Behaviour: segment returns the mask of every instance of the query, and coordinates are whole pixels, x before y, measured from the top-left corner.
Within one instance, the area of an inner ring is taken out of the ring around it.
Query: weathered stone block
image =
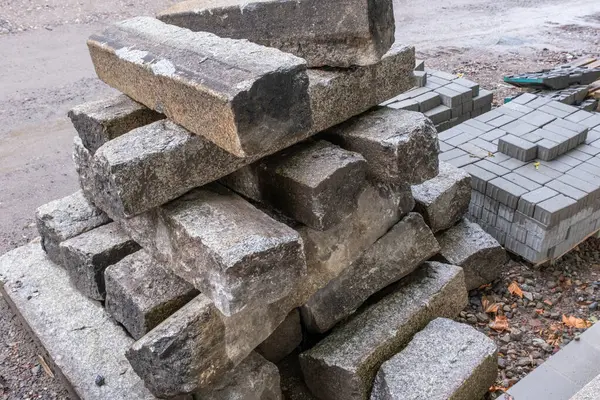
[[[103,212],[88,201],[84,196],[82,190],[71,195],[48,203],[38,208],[36,212],[36,222],[38,231],[41,237],[41,245],[44,250],[52,261],[58,265],[62,265],[62,258],[59,246],[61,242],[110,222],[109,217]]]
[[[118,322],[122,324],[134,339],[139,339],[200,293],[194,287],[169,271],[166,266],[162,266],[145,251],[139,251],[126,257],[117,263],[108,267],[104,272],[106,292],[106,309]]]
[[[160,13],[157,17],[162,21],[196,31],[204,31],[213,33],[221,37],[244,39],[267,46],[277,48],[306,59],[310,67],[329,66],[346,68],[355,65],[368,65],[377,62],[389,49],[394,42],[395,25],[392,0],[334,0],[326,2],[315,0],[299,2],[295,0],[271,1],[257,0],[241,4],[225,0],[207,2],[202,0],[190,0],[179,3]]]
[[[245,41],[222,38],[206,32],[193,32],[147,17],[138,17],[117,23],[90,37],[88,45],[96,71],[100,79],[148,107],[166,115],[170,119],[237,156],[253,155],[264,151],[273,143],[286,139],[289,135],[310,129],[312,122],[305,61],[293,55]]]
[[[357,211],[329,231],[319,231],[306,227],[299,228],[305,247],[308,273],[294,282],[294,290],[286,297],[274,303],[253,305],[230,317],[224,316],[205,295],[200,295],[178,311],[137,342],[127,354],[132,366],[153,392],[167,397],[183,393],[190,393],[213,382],[243,360],[260,344],[270,336],[288,315],[290,311],[306,303],[311,295],[324,286],[350,264],[412,209],[414,202],[408,188],[400,189],[381,185],[367,187],[359,199]],[[163,351],[164,346],[169,346],[170,351]]]
[[[438,175],[438,159],[439,147],[436,129],[429,119],[420,113],[402,110],[395,110],[388,107],[381,107],[336,126],[325,133],[326,138],[346,149],[360,153],[367,159],[370,174],[372,178],[383,182],[417,184],[433,178]]]
[[[217,382],[211,386],[194,393],[194,397],[203,400],[231,400],[235,399],[246,400],[281,400],[282,396],[280,384],[280,377],[278,369],[275,365],[265,359],[256,352],[252,352],[243,362],[224,376]]]
[[[458,225],[438,235],[437,238],[441,247],[440,256],[446,262],[462,267],[464,271],[467,289],[472,290],[482,285],[487,284],[498,278],[507,258],[506,252],[497,241],[477,224],[463,219]]]
[[[340,123],[412,87],[410,76],[414,59],[414,47],[394,46],[379,63],[371,66],[340,70],[309,70],[311,108],[314,122],[313,129],[287,136],[287,143],[273,143],[269,151],[250,157],[238,157],[224,150],[213,143],[169,121],[159,121],[132,131],[104,145],[92,159],[91,155],[84,157],[81,146],[75,156],[79,172],[86,195],[115,219],[130,217],[159,206],[182,195],[191,189],[210,183],[260,159],[290,146],[318,132]]]
[[[224,314],[229,316],[254,303],[266,304],[274,302],[286,296],[294,287],[297,279],[307,273],[302,241],[298,233],[284,224],[278,222],[223,186],[215,184],[194,190],[177,200],[134,218],[120,221],[121,225],[149,252],[158,260],[169,266],[173,272],[192,284],[215,302],[216,307]]]
[[[303,339],[302,328],[300,318],[300,314],[298,309],[294,309],[271,335],[262,343],[255,350],[268,360],[274,363],[278,363],[295,350],[299,346]]]
[[[309,141],[284,150],[270,157],[235,172],[224,178],[223,183],[237,192],[256,201],[265,203],[281,211],[286,215],[314,229],[325,230],[338,223],[356,209],[357,198],[364,189],[367,164],[365,160],[360,154],[344,150],[325,141]]]
[[[104,272],[107,267],[116,263],[125,257],[139,250],[140,246],[121,230],[116,222],[114,222],[81,234],[60,243],[60,249],[64,267],[69,273],[73,285],[85,295],[96,300],[105,300],[105,289]]]
[[[376,374],[381,364],[399,352],[410,340],[414,334],[424,328],[429,321],[438,317],[455,317],[467,303],[467,293],[464,283],[464,276],[461,268],[437,263],[426,263],[409,277],[401,281],[395,291],[356,314],[347,322],[340,326],[313,348],[301,354],[300,359],[302,370],[308,387],[318,398],[326,400],[342,399],[346,400],[367,399]]]
[[[417,205],[416,210],[423,214],[426,221],[433,231],[436,232],[450,228],[467,213],[471,197],[471,178],[469,174],[463,170],[445,162],[440,162],[440,170],[438,176],[422,184],[413,186],[412,191]]]
[[[483,398],[495,381],[498,373],[497,348],[493,340],[471,327],[448,319],[438,318],[428,324],[424,330],[416,334],[412,340],[404,350],[383,364],[377,375],[370,400],[413,399],[443,400],[454,399],[478,399]]]
[[[409,274],[425,261],[437,254],[440,248],[433,234],[420,215],[416,213],[410,213],[381,238],[360,257],[337,277],[330,281],[327,286],[315,293],[301,309],[304,323],[310,331],[322,333],[328,331],[338,322],[349,316],[372,295]]]
[[[75,107],[68,114],[83,144],[92,154],[100,147],[107,142],[132,130],[164,118],[164,115],[158,113],[132,100],[128,97],[124,95],[118,95],[106,99],[83,104]]]

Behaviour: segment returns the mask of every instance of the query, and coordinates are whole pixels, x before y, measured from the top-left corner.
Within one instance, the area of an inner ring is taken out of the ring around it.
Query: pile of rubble
[[[88,43],[98,77],[125,94],[74,108],[70,115],[77,132],[74,155],[82,191],[40,207],[37,218],[41,240],[0,257],[3,293],[47,349],[49,355],[81,398],[130,398],[273,399],[288,398],[352,399],[426,397],[480,399],[496,378],[496,349],[492,341],[472,328],[452,321],[467,304],[467,291],[495,280],[507,256],[499,243],[477,225],[464,219],[471,197],[470,175],[438,159],[438,136],[433,124],[422,113],[376,106],[414,87],[414,48],[394,44],[392,1],[299,1],[266,1],[240,8],[229,3],[200,10],[198,1],[185,2],[160,15],[160,19],[136,18],[118,23],[91,37]]]

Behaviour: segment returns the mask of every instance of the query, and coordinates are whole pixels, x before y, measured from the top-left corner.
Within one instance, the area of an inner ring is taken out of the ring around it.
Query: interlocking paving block
[[[300,3],[288,0],[275,2],[262,0],[241,4],[227,0],[219,0],[208,3],[201,0],[188,0],[174,5],[158,14],[158,18],[164,22],[197,31],[211,32],[221,37],[243,39],[294,54],[307,60],[310,67],[329,66],[346,68],[355,65],[368,65],[377,62],[393,43],[395,29],[392,0],[380,1],[348,1],[336,0],[325,5],[317,0]]]
[[[561,144],[548,139],[544,139],[536,143],[537,150],[539,159],[543,161],[549,161],[553,160],[561,154]]]
[[[454,108],[462,105],[464,96],[463,93],[450,89],[446,85],[434,90],[440,97],[442,104],[450,108]]]
[[[464,78],[458,78],[453,81],[453,83],[457,84],[464,87],[470,88],[472,91],[472,97],[474,98],[478,96],[479,96],[480,89],[480,85],[479,84]]]
[[[503,130],[499,129],[496,129],[489,131],[484,134],[480,135],[479,138],[480,139],[491,142],[504,136],[507,135],[507,132]]]
[[[462,168],[471,175],[471,185],[472,189],[476,191],[485,193],[486,191],[487,182],[497,177],[497,175],[484,169],[480,167],[475,164],[471,164]]]
[[[460,149],[456,148],[452,148],[452,149],[439,155],[439,161],[448,161],[452,159],[466,155],[468,154],[464,151]]]
[[[590,194],[584,191],[578,189],[571,185],[565,183],[559,180],[554,180],[547,183],[546,186],[566,196],[571,198],[577,202],[578,202],[577,207],[582,208],[587,205],[592,198]]]
[[[600,154],[600,148],[588,145],[582,144],[584,145],[581,145],[576,148],[577,150],[592,156],[598,156],[596,155]]]
[[[474,157],[481,159],[487,158],[490,152],[490,151],[487,150],[476,145],[473,141],[468,141],[470,142],[467,142],[457,146],[459,148],[464,151],[468,154]]]
[[[524,105],[538,98],[536,95],[529,93],[521,93],[511,100],[511,102]]]
[[[495,109],[491,111],[478,116],[474,119],[485,123],[486,122],[497,118],[501,116],[505,115],[498,110],[500,109]]]
[[[513,135],[519,137],[532,132],[536,130],[537,126],[527,123],[519,119],[503,126],[502,129],[508,133]]]
[[[491,158],[489,159],[482,160],[476,163],[475,165],[483,169],[492,173],[497,176],[502,176],[507,174],[511,172],[510,170],[490,161]]]
[[[294,309],[268,338],[256,348],[256,351],[269,361],[274,363],[278,363],[291,353],[301,344],[303,337],[300,313],[298,309]]]
[[[156,261],[146,251],[139,251],[124,258],[117,263],[108,267],[104,273],[106,288],[106,310],[114,317],[116,321],[122,324],[134,339],[139,339],[199,294],[194,287],[169,271],[167,267]]]
[[[535,109],[539,108],[544,105],[552,101],[550,98],[542,96],[540,96],[530,102],[528,104],[527,102],[527,106]]]
[[[425,112],[425,116],[429,118],[434,124],[439,124],[450,119],[452,115],[450,108],[442,104],[442,105],[433,108]]]
[[[470,126],[479,130],[485,133],[495,129],[496,128],[492,126],[477,120],[472,119],[465,121],[464,125],[469,126]]]
[[[563,109],[556,108],[552,106],[554,103],[558,104],[562,104],[563,103],[556,102],[551,102],[538,108],[538,110],[552,116],[559,118],[565,118],[574,113],[579,109],[576,108],[574,106],[572,111],[567,111]],[[568,107],[570,106],[565,106]]]
[[[530,133],[521,136],[522,139],[533,143],[536,143],[544,139],[543,136],[540,136],[540,130],[537,130]]]
[[[467,165],[472,164],[480,160],[480,158],[467,154],[466,155],[460,156],[459,157],[448,160],[447,162],[457,168],[461,168]]]
[[[599,126],[600,126],[600,114],[596,113],[594,113],[594,115],[588,118],[581,121],[580,120],[580,124],[585,126],[589,128],[589,129],[593,129]]]
[[[477,224],[464,219],[460,223],[448,230],[437,235],[438,240],[441,248],[440,255],[445,262],[462,267],[464,271],[467,290],[475,289],[484,284],[488,284],[500,276],[501,270],[506,260],[506,253],[500,244]]]
[[[60,243],[60,249],[64,267],[68,272],[74,286],[86,296],[96,300],[105,300],[105,289],[104,272],[107,267],[118,262],[127,256],[139,250],[140,246],[121,230],[116,222],[112,222],[81,234]]]
[[[397,102],[395,102],[387,104],[381,104],[390,108],[395,109],[400,109],[409,111],[413,111],[417,112],[420,111],[420,104],[414,99],[407,99]]]
[[[356,117],[325,132],[324,137],[339,145],[345,149],[362,154],[367,161],[369,175],[378,181],[397,183],[419,184],[438,175],[438,156],[439,150],[437,133],[431,122],[420,113],[379,108]]]
[[[527,163],[513,158],[509,158],[497,164],[504,168],[510,170],[508,171],[513,171],[524,166],[525,165],[527,165]],[[501,153],[495,153],[498,154],[503,154]]]
[[[533,160],[537,157],[538,145],[518,137],[509,134],[500,138],[498,144],[498,151],[499,151],[509,156],[525,162]]]
[[[498,216],[502,218],[510,223],[514,221],[515,210],[510,208],[509,208],[503,204],[499,204],[498,212]],[[506,233],[510,230],[505,230]]]
[[[367,162],[359,153],[348,151],[323,140],[305,142],[298,144],[241,169],[222,179],[223,184],[247,198],[264,203],[280,211],[287,216],[315,229],[325,230],[340,222],[356,209],[358,197],[366,185]],[[435,145],[429,145],[433,148],[430,158],[437,154]],[[419,143],[427,146],[424,141]]]
[[[240,157],[261,153],[274,143],[287,140],[289,136],[312,128],[312,121],[308,79],[305,60],[273,48],[261,46],[247,41],[224,38],[205,32],[194,32],[147,17],[139,17],[117,23],[90,37],[88,45],[96,71],[100,79],[148,107],[164,114],[170,119],[231,153]],[[205,59],[201,64],[197,59]]]
[[[427,81],[427,73],[424,71],[416,71],[416,69],[413,73],[415,82],[415,86],[419,87],[423,87],[426,85]]]
[[[44,353],[45,360],[52,364],[54,373],[63,378],[72,398],[79,398],[89,400],[124,399],[157,400],[144,386],[144,383],[129,366],[124,354],[133,341],[122,328],[113,322],[100,303],[86,297],[70,285],[67,272],[50,261],[42,250],[38,240],[29,244],[11,251],[0,257],[0,273],[1,279],[0,290],[4,298],[37,340]],[[97,375],[103,375],[105,383],[102,387],[95,385],[94,379]]]
[[[88,201],[81,190],[69,196],[51,202],[39,207],[36,211],[36,223],[38,232],[41,237],[41,245],[44,250],[52,261],[61,266],[63,262],[59,245],[64,241],[71,238],[110,222],[109,217],[101,210]]]
[[[471,178],[468,173],[445,162],[440,162],[440,172],[437,177],[423,183],[412,187],[412,193],[416,203],[416,210],[420,212],[424,217],[427,223],[431,228],[435,232],[449,228],[457,222],[467,211],[471,195]]]
[[[533,217],[536,205],[542,202],[558,195],[559,193],[547,187],[542,187],[532,191],[521,196],[518,203],[518,211],[525,215],[529,217]]]
[[[498,373],[497,356],[497,346],[492,340],[469,325],[458,323],[448,319],[438,318],[429,323],[421,332],[417,333],[405,349],[382,365],[375,380],[371,399],[418,399],[441,400],[464,398],[478,399],[483,397],[494,382]]]
[[[440,154],[438,155],[438,159],[441,154],[448,152],[453,149],[456,148],[442,141],[438,141],[439,145]]]
[[[424,328],[429,321],[438,317],[453,318],[467,303],[467,295],[462,268],[454,266],[430,262],[425,264],[408,277],[391,288],[388,295],[358,312],[311,349],[301,354],[300,361],[305,380],[312,393],[321,399],[332,400],[344,399],[349,400],[367,399],[376,374],[381,365],[401,350],[410,340],[414,334]]]
[[[473,96],[473,92],[471,88],[468,88],[458,84],[454,81],[445,86],[445,87],[456,92],[461,94],[461,103],[464,103],[463,104],[467,102],[472,101]]]
[[[480,137],[471,140],[470,143],[471,143],[482,149],[486,150],[488,153],[492,153],[492,154],[497,152],[497,146],[490,142],[485,140]]]
[[[491,105],[491,104],[493,100],[493,92],[484,89],[480,89],[479,94],[479,95],[473,98],[473,108],[475,109],[479,109],[483,108],[487,105]]]
[[[502,177],[507,180],[512,182],[523,188],[527,189],[528,191],[532,191],[537,189],[541,187],[541,185],[522,176],[517,173],[512,172]]]
[[[578,112],[573,113],[565,119],[572,122],[576,123],[580,123],[580,122],[593,116],[594,114],[590,112],[582,110],[576,111]]]
[[[527,106],[518,104],[511,102],[505,104],[501,107],[497,109],[501,112],[507,113],[510,115],[516,116],[517,117],[521,117],[534,111],[535,109]],[[515,112],[508,111],[511,110]]]
[[[410,213],[384,236],[380,239],[356,261],[330,282],[322,289],[315,293],[301,309],[303,322],[309,331],[323,333],[329,330],[337,323],[352,314],[373,294],[411,273],[422,263],[436,254],[440,249],[439,245],[432,232],[420,215],[416,213]]]
[[[488,182],[487,186],[486,195],[511,208],[516,209],[518,204],[519,198],[527,192],[527,190],[507,180],[502,177],[498,177]]]
[[[540,162],[540,168],[544,168],[547,167],[559,172],[565,173],[571,169],[572,169],[572,167],[568,165],[556,160],[551,160],[553,161],[548,161]]]
[[[569,217],[573,214],[577,202],[574,200],[561,194],[539,203],[536,206],[534,214],[534,218],[543,224],[549,227],[553,226],[560,222],[560,221]]]
[[[74,107],[68,114],[84,146],[92,153],[104,144],[113,139],[141,126],[149,124],[165,117],[164,116],[134,101],[128,97],[121,94],[103,100],[87,103]]]
[[[499,128],[512,122],[516,120],[516,118],[509,115],[503,115],[498,117],[486,122],[486,123],[495,127]]]
[[[415,101],[419,103],[419,111],[424,113],[440,105],[441,105],[441,98],[437,93],[433,92],[428,92],[414,98]]]

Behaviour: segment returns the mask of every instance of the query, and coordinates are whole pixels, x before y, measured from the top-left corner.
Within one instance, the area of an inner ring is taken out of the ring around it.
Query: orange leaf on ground
[[[535,309],[535,312],[540,315],[542,315],[544,313],[544,309]]]
[[[509,324],[508,320],[506,316],[499,316],[501,315],[497,316],[496,317],[494,321],[490,323],[490,328],[495,330],[499,332],[505,331],[509,329]]]
[[[509,389],[501,386],[498,386],[494,385],[489,388],[489,392],[493,393],[499,391],[505,392]]]
[[[572,316],[566,317],[568,316],[564,315],[563,314],[562,321],[566,326],[579,329],[586,329],[590,327],[592,325],[591,322]]]
[[[550,306],[554,306],[553,305],[552,301],[551,301],[547,299],[543,301],[546,305]]]
[[[519,296],[521,298],[523,298],[523,294],[524,295],[522,290],[519,286],[516,281],[513,281],[508,287],[508,289],[511,294]]]
[[[493,313],[493,314],[497,313],[500,307],[500,304],[491,302],[490,299],[485,296],[482,296],[482,307],[485,313]]]

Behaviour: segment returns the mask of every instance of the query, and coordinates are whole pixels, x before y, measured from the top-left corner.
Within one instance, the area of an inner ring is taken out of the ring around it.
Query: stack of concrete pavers
[[[479,84],[462,77],[441,71],[425,69],[423,62],[417,64],[415,72],[415,88],[391,99],[381,104],[390,108],[417,111],[425,114],[436,125],[436,129],[441,132],[461,123],[491,110],[493,98],[492,92],[480,88]]]
[[[565,65],[550,69],[544,70],[537,72],[532,72],[516,75],[505,76],[504,81],[516,86],[524,86],[528,87],[533,86],[543,87],[556,90],[564,89],[572,85],[588,85],[600,78],[600,67],[593,67],[573,65]]]
[[[542,97],[526,93],[503,106],[440,134],[440,159],[462,168],[471,174],[473,190],[469,213],[472,220],[477,222],[509,250],[534,263],[538,263],[561,256],[600,228],[600,114],[592,113]]]
[[[368,399],[377,374],[387,375],[382,365],[396,356],[432,319],[455,317],[467,303],[468,276],[487,277],[489,283],[500,270],[503,260],[486,256],[503,248],[473,223],[485,240],[468,241],[474,232],[460,228],[470,200],[470,176],[449,164],[438,162],[439,143],[434,125],[423,113],[376,106],[414,86],[414,48],[392,45],[394,32],[392,1],[268,1],[232,6],[229,0],[210,2],[188,1],[159,15],[168,24],[152,18],[136,18],[119,23],[90,38],[89,47],[99,77],[125,94],[77,107],[69,114],[78,133],[73,153],[82,191],[39,208],[37,222],[49,262],[35,243],[0,257],[0,275],[12,289],[4,291],[63,371],[80,398],[124,398],[281,399],[280,374],[275,365],[300,347],[301,383],[298,393],[310,392],[320,399]],[[473,351],[461,356],[460,378],[486,376],[464,390],[474,399],[494,381],[492,374],[480,371],[484,353]],[[53,290],[72,303],[54,302],[42,311],[27,304],[17,281],[27,281],[27,290],[54,274],[43,292],[45,300]],[[45,331],[42,319],[57,312],[56,322],[70,320],[64,311],[73,308],[73,329]],[[115,370],[92,386],[81,376],[106,362]],[[65,358],[65,342],[85,340],[86,352]],[[85,331],[99,314],[108,337],[98,337]],[[441,329],[427,329],[424,334],[433,341],[446,342]],[[109,316],[127,330],[127,338],[107,321]],[[480,259],[486,259],[486,274],[480,272]],[[117,353],[111,346],[111,337],[118,337]]]

